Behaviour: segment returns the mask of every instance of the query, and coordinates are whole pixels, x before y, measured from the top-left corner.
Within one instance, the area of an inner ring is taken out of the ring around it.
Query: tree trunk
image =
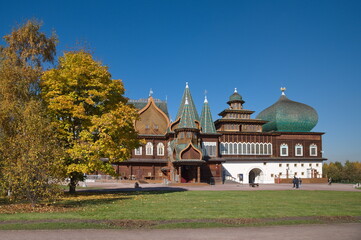
[[[70,194],[74,194],[76,191],[76,189],[77,181],[75,177],[71,177],[70,179],[69,188],[69,192]]]

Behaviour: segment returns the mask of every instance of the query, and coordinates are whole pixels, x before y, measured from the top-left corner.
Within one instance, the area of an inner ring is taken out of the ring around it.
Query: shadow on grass
[[[71,194],[67,192],[65,193],[72,196],[81,195],[81,194],[92,195],[92,194],[96,195],[109,194],[124,193],[128,195],[132,195],[137,194],[135,195],[148,194],[146,195],[152,194],[156,195],[157,194],[161,194],[173,192],[181,192],[188,191],[187,189],[179,187],[141,187],[137,188],[119,188],[99,189],[82,189],[78,190],[75,194]]]
[[[92,199],[82,199],[68,200],[64,200],[54,204],[65,208],[78,208],[82,207],[100,205],[105,204],[109,204],[115,201],[123,200],[127,200],[130,198],[128,197],[114,197],[110,198]]]
[[[9,199],[5,197],[0,197],[0,213],[16,213],[39,212],[55,212],[72,211],[76,209],[91,206],[95,206],[105,204],[110,204],[116,201],[129,200],[135,196],[144,195],[155,195],[176,192],[188,191],[186,189],[177,187],[152,187],[146,188],[125,188],[103,189],[86,189],[78,190],[74,195],[67,192],[64,193],[64,197],[55,202],[43,202],[38,204],[34,207],[28,202],[25,200],[14,202],[9,201]]]
[[[78,190],[75,194],[71,194],[65,191],[65,197],[69,197],[72,199],[65,199],[55,204],[67,208],[75,208],[84,207],[92,205],[110,204],[115,201],[124,200],[128,200],[134,196],[138,195],[154,195],[165,194],[175,192],[180,192],[187,191],[187,189],[176,187],[178,188],[168,187],[154,187],[150,188],[125,188],[103,189]],[[86,199],[88,197],[91,199]]]

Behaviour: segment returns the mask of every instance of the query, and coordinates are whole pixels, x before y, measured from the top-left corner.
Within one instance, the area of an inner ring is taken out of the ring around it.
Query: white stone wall
[[[281,173],[281,178],[286,178],[288,173],[288,178],[293,178],[294,176],[302,178],[311,178],[311,169],[316,169],[319,174],[318,178],[322,178],[322,161],[296,162],[267,162],[265,165],[264,162],[255,161],[249,162],[237,162],[233,161],[231,162],[227,162],[222,164],[223,168],[223,173],[225,178],[232,178],[238,182],[248,184],[249,182],[249,173],[254,169],[259,173],[255,180],[256,183],[275,183],[275,179]],[[243,174],[243,181],[239,181],[239,174]]]

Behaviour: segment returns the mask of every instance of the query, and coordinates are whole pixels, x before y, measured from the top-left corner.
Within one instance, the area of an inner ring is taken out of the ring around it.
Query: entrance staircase
[[[226,176],[225,179],[224,184],[239,184],[242,182],[238,181],[235,177],[230,176]]]
[[[168,186],[209,186],[209,184],[207,183],[169,183]]]

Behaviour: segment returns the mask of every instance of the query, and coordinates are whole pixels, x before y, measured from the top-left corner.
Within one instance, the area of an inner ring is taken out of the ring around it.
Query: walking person
[[[332,178],[330,177],[328,181],[328,185],[331,185],[332,183]]]
[[[299,179],[295,177],[296,187],[297,190],[299,187]]]
[[[297,181],[296,177],[294,177],[292,182],[293,184],[293,188],[296,188],[296,179]]]

